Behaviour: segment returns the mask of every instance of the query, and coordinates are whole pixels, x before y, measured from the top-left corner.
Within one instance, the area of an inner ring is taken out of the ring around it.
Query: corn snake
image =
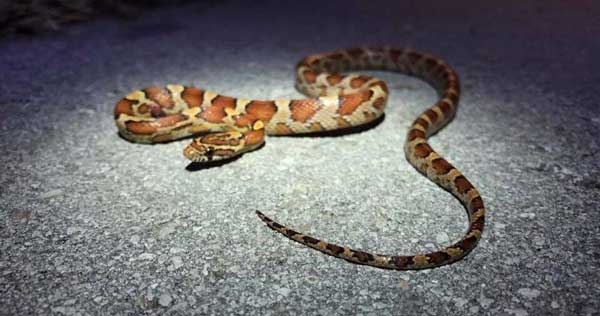
[[[460,88],[458,76],[444,61],[431,55],[407,49],[385,48],[354,48],[306,57],[296,65],[296,88],[309,97],[305,99],[251,100],[230,97],[188,86],[167,85],[166,89],[151,87],[130,93],[115,105],[114,116],[120,135],[129,141],[145,143],[163,142],[198,135],[184,150],[184,155],[193,162],[200,162],[228,159],[258,148],[264,141],[265,135],[289,135],[338,130],[366,124],[382,116],[388,96],[388,89],[385,82],[375,77],[359,74],[340,75],[341,71],[370,69],[395,71],[423,79],[436,89],[440,98],[413,122],[408,132],[404,149],[407,160],[420,172],[456,197],[466,209],[470,225],[461,240],[441,250],[415,255],[380,255],[352,249],[323,241],[293,230],[274,221],[259,211],[255,212],[269,227],[293,240],[327,254],[360,264],[389,269],[408,270],[438,267],[461,259],[477,246],[484,227],[485,210],[482,199],[476,188],[455,168],[428,145],[427,138],[438,131],[453,119],[457,110]]]

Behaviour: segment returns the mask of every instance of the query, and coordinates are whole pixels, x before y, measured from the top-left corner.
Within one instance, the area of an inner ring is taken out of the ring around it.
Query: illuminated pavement
[[[71,27],[64,32],[33,38],[0,42],[0,164],[0,315],[54,314],[58,315],[207,314],[274,315],[290,314],[435,315],[598,315],[600,311],[600,110],[598,53],[600,49],[600,9],[584,5],[512,5],[480,7],[455,2],[439,8],[357,1],[344,10],[342,1],[280,5],[272,0],[244,9],[241,2],[226,2],[210,8],[202,5],[157,10],[130,21],[106,19]],[[379,253],[407,253],[432,250],[460,238],[466,226],[466,215],[457,201],[416,172],[404,159],[402,146],[409,123],[436,98],[433,90],[419,80],[382,72],[393,91],[384,122],[362,133],[326,138],[270,138],[263,148],[223,166],[191,172],[181,152],[187,141],[152,146],[129,143],[118,137],[112,118],[113,103],[132,90],[154,84],[192,84],[230,95],[251,98],[298,97],[293,87],[293,65],[306,54],[365,43],[387,43],[421,49],[446,58],[462,77],[463,94],[457,119],[430,141],[433,146],[465,173],[480,190],[489,211],[486,231],[478,248],[464,260],[450,266],[419,272],[385,271],[351,264],[322,254],[292,242],[264,226],[253,213],[257,208],[283,223],[329,241]]]

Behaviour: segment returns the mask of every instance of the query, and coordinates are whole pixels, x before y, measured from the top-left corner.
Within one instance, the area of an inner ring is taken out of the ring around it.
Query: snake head
[[[193,162],[201,162],[214,161],[232,158],[247,151],[244,136],[241,132],[231,131],[229,132],[211,133],[194,139],[184,150],[184,155]]]
[[[187,146],[183,151],[184,155],[188,159],[193,162],[204,162],[228,159],[236,156],[236,152],[234,149],[223,146],[218,146],[207,144],[195,140]]]

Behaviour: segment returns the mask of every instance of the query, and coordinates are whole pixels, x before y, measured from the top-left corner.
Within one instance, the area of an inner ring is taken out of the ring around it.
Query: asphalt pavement
[[[231,1],[168,7],[148,11],[134,19],[103,18],[39,36],[8,38],[0,40],[0,315],[214,315],[600,315],[600,150],[600,66],[597,59],[600,48],[600,6],[589,1],[452,1],[352,1]],[[375,72],[389,83],[391,95],[383,122],[361,132],[334,137],[270,137],[264,147],[227,164],[191,171],[182,153],[187,140],[149,146],[131,143],[119,137],[111,115],[115,103],[130,91],[152,85],[189,84],[238,97],[264,99],[301,96],[293,88],[295,62],[309,54],[365,44],[384,44],[427,51],[443,58],[460,74],[463,90],[458,114],[453,122],[430,140],[432,145],[478,186],[488,210],[486,228],[479,246],[461,262],[427,271],[388,271],[352,264],[303,247],[268,229],[255,215],[255,210],[316,237],[371,252],[406,254],[437,249],[458,240],[466,229],[466,213],[455,199],[418,173],[404,160],[403,145],[407,129],[413,119],[436,99],[435,91],[422,81],[398,74]]]

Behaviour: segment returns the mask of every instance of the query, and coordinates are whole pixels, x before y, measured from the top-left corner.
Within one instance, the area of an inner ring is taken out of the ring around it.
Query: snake
[[[161,143],[189,137],[194,137],[182,152],[193,164],[232,159],[258,148],[263,144],[267,135],[291,135],[343,130],[373,122],[383,115],[389,94],[387,83],[376,77],[351,71],[360,70],[380,70],[396,72],[421,79],[434,88],[438,95],[437,101],[418,116],[409,127],[404,146],[405,158],[415,169],[458,199],[468,214],[468,227],[461,239],[439,250],[408,255],[377,254],[350,248],[321,240],[278,223],[259,211],[255,213],[268,227],[294,241],[327,254],[353,263],[386,269],[413,270],[439,267],[461,260],[476,247],[484,230],[485,208],[480,193],[464,175],[431,147],[427,140],[455,117],[459,100],[460,86],[458,75],[445,61],[430,54],[407,48],[381,47],[357,47],[310,55],[296,64],[296,88],[307,97],[300,99],[254,100],[227,96],[190,86],[178,85],[167,85],[163,88],[154,86],[131,92],[115,104],[114,117],[120,135],[128,141],[140,143]]]

